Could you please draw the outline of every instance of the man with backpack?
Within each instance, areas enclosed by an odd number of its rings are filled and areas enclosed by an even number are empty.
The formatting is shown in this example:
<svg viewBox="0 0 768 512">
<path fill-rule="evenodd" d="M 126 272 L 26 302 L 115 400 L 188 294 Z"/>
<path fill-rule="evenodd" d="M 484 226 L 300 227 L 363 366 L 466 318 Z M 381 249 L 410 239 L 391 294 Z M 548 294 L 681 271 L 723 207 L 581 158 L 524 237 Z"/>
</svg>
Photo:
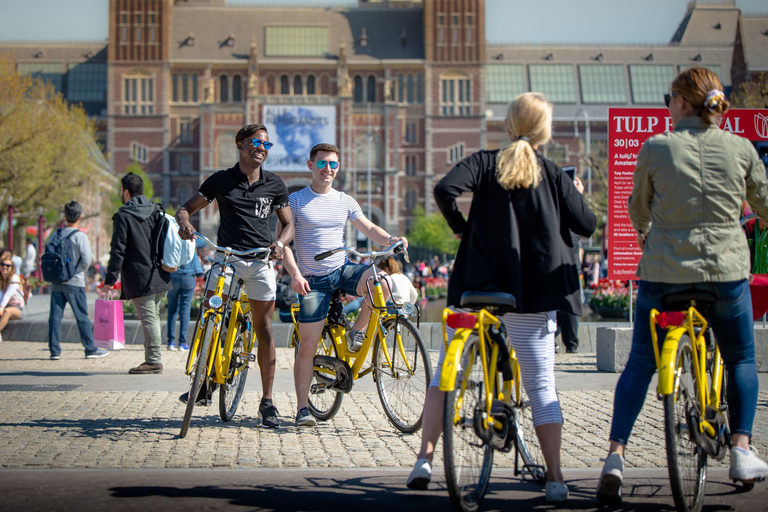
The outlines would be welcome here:
<svg viewBox="0 0 768 512">
<path fill-rule="evenodd" d="M 88 315 L 85 287 L 85 273 L 92 261 L 92 252 L 87 236 L 78 229 L 82 211 L 81 205 L 77 201 L 72 201 L 64 207 L 66 227 L 58 229 L 50 235 L 41 261 L 45 279 L 52 282 L 52 287 L 49 318 L 49 347 L 51 360 L 59 360 L 61 352 L 60 337 L 61 322 L 65 305 L 69 303 L 75 316 L 86 359 L 102 358 L 108 355 L 110 351 L 95 347 L 92 328 Z"/>
<path fill-rule="evenodd" d="M 118 279 L 118 275 L 122 275 L 121 299 L 131 299 L 136 309 L 144 333 L 145 362 L 129 370 L 129 374 L 158 374 L 163 372 L 161 326 L 159 312 L 161 301 L 171 287 L 171 275 L 162 268 L 162 253 L 165 233 L 160 231 L 168 225 L 161 207 L 143 195 L 143 179 L 130 171 L 121 180 L 121 200 L 124 204 L 113 217 L 113 230 L 108 267 L 104 283 L 104 290 L 111 290 Z"/>
</svg>

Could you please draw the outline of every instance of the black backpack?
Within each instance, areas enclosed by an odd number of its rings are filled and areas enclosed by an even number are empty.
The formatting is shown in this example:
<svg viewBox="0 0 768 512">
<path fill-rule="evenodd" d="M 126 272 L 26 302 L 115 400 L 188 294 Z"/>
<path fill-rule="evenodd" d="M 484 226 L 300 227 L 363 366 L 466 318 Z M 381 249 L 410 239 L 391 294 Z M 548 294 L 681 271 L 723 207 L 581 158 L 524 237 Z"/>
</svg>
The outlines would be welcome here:
<svg viewBox="0 0 768 512">
<path fill-rule="evenodd" d="M 76 229 L 62 239 L 62 229 L 58 229 L 55 234 L 50 236 L 45 247 L 45 252 L 41 258 L 41 266 L 44 280 L 51 283 L 58 284 L 68 281 L 73 278 L 80 260 L 75 261 L 74 243 L 70 238 L 80 231 Z"/>
</svg>

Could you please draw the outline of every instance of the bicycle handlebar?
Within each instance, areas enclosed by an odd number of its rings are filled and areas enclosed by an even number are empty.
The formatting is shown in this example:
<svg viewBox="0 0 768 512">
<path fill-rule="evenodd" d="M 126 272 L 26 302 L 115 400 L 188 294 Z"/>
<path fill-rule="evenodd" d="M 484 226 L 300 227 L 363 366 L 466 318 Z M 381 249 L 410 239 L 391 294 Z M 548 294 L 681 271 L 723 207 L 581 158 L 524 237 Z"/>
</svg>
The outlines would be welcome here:
<svg viewBox="0 0 768 512">
<path fill-rule="evenodd" d="M 329 250 L 318 254 L 314 257 L 315 261 L 319 261 L 339 252 L 345 252 L 356 255 L 360 258 L 376 258 L 376 257 L 392 255 L 405 251 L 403 241 L 399 241 L 383 251 L 373 251 L 365 253 L 358 252 L 356 249 L 349 247 L 341 247 Z"/>
<path fill-rule="evenodd" d="M 202 239 L 205 243 L 218 252 L 221 252 L 229 255 L 242 256 L 240 257 L 255 256 L 262 254 L 264 254 L 265 259 L 271 252 L 269 248 L 258 248 L 245 251 L 240 251 L 232 249 L 228 247 L 221 247 L 214 244 L 210 239 L 198 232 L 194 232 L 194 236 Z"/>
</svg>

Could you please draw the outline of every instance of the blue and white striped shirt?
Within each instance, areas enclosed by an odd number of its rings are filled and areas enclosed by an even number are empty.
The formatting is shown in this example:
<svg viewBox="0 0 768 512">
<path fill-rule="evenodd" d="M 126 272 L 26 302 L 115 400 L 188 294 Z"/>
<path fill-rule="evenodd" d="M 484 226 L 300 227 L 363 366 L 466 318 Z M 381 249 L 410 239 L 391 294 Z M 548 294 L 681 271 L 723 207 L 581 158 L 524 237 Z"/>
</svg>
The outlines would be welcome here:
<svg viewBox="0 0 768 512">
<path fill-rule="evenodd" d="M 338 253 L 320 261 L 315 261 L 314 256 L 322 252 L 345 245 L 344 233 L 347 220 L 352 221 L 364 215 L 356 200 L 344 193 L 334 189 L 325 194 L 318 194 L 309 186 L 289 195 L 289 204 L 292 212 L 295 230 L 294 240 L 299 270 L 303 276 L 325 276 L 339 268 L 348 260 L 346 253 Z"/>
</svg>

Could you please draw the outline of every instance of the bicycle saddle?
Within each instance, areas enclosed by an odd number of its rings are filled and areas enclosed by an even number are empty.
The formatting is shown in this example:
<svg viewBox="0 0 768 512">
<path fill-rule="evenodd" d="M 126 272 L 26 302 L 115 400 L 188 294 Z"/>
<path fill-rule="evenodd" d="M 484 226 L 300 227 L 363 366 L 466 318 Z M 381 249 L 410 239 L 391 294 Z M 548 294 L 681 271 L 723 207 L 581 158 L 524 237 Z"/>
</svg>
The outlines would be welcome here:
<svg viewBox="0 0 768 512">
<path fill-rule="evenodd" d="M 506 311 L 511 311 L 517 309 L 516 299 L 513 295 L 501 292 L 493 292 L 471 291 L 463 293 L 460 302 L 461 307 L 472 309 L 479 309 L 485 307 L 489 307 L 502 309 Z"/>
<path fill-rule="evenodd" d="M 690 289 L 663 295 L 661 301 L 665 310 L 678 311 L 686 310 L 693 303 L 697 308 L 706 309 L 713 305 L 717 301 L 717 297 L 714 293 L 697 289 Z"/>
</svg>

